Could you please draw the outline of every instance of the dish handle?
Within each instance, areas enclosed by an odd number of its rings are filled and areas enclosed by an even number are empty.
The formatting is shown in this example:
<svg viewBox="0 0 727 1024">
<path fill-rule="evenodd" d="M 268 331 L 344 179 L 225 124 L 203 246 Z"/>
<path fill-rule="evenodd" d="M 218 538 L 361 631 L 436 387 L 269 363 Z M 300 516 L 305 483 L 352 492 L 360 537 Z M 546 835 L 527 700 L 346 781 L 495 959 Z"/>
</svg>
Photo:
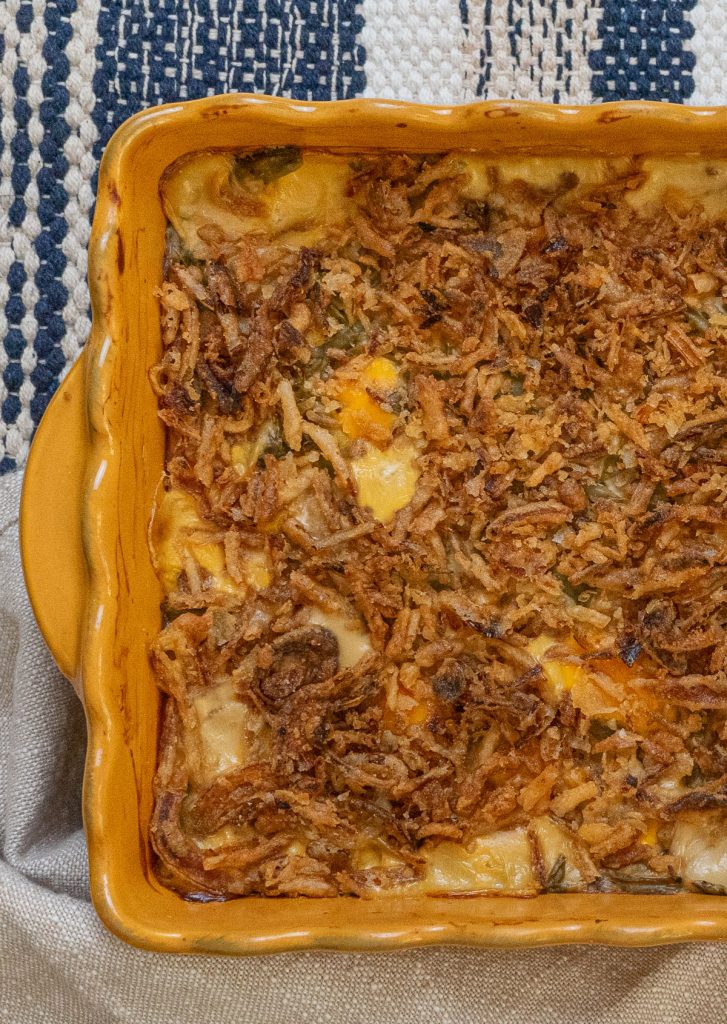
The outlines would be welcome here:
<svg viewBox="0 0 727 1024">
<path fill-rule="evenodd" d="M 20 545 L 24 577 L 31 605 L 40 630 L 60 670 L 70 681 L 81 698 L 80 664 L 81 630 L 83 621 L 87 571 L 83 554 L 81 524 L 81 500 L 88 445 L 84 384 L 84 360 L 82 356 L 73 366 L 46 409 L 35 435 L 26 466 L 20 508 Z"/>
</svg>

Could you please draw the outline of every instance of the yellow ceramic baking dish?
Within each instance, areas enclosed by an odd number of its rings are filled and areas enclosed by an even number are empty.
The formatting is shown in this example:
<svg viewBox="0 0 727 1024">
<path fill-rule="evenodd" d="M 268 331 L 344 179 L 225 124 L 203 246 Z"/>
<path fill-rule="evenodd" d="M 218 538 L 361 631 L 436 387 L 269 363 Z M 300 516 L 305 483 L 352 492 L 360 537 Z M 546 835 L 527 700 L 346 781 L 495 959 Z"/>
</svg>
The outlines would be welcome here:
<svg viewBox="0 0 727 1024">
<path fill-rule="evenodd" d="M 21 538 L 27 586 L 39 625 L 57 662 L 84 700 L 89 730 L 84 795 L 93 902 L 109 929 L 136 946 L 177 952 L 246 953 L 312 948 L 375 949 L 442 943 L 513 946 L 585 941 L 632 945 L 727 937 L 727 898 L 687 893 L 672 895 L 551 894 L 529 899 L 506 897 L 436 898 L 424 896 L 364 899 L 246 898 L 220 903 L 189 903 L 160 885 L 154 876 L 148 833 L 157 743 L 159 697 L 146 652 L 159 627 L 161 591 L 150 560 L 146 534 L 154 493 L 162 470 L 164 438 L 147 374 L 160 352 L 159 312 L 153 289 L 161 281 L 165 223 L 157 186 L 166 167 L 185 153 L 212 147 L 257 147 L 290 144 L 335 150 L 390 149 L 417 151 L 468 149 L 492 154 L 678 154 L 727 155 L 727 111 L 641 103 L 574 108 L 494 101 L 451 109 L 372 101 L 315 104 L 239 94 L 162 107 L 133 116 L 114 134 L 102 162 L 89 265 L 94 327 L 88 345 L 50 405 L 37 434 L 27 466 L 21 514 Z"/>
</svg>

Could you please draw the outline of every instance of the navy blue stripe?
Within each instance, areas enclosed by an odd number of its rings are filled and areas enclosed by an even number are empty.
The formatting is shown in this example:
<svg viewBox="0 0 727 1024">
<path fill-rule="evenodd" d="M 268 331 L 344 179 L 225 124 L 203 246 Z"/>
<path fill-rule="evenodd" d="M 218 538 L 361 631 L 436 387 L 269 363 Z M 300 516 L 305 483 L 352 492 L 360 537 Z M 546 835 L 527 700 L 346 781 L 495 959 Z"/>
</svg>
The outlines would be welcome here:
<svg viewBox="0 0 727 1024">
<path fill-rule="evenodd" d="M 598 32 L 602 47 L 589 55 L 592 78 L 591 85 L 594 98 L 603 100 L 646 99 L 682 102 L 688 99 L 694 91 L 693 71 L 696 57 L 685 48 L 686 41 L 692 37 L 694 29 L 685 14 L 696 5 L 696 0 L 646 0 L 626 2 L 604 0 Z"/>
<path fill-rule="evenodd" d="M 14 461 L 6 457 L 0 458 L 0 476 L 14 467 Z M 4 36 L 0 34 L 0 67 L 5 55 L 5 40 Z M 0 157 L 2 157 L 5 147 L 4 138 L 0 132 Z M 5 420 L 5 402 L 0 409 L 0 419 Z M 7 334 L 3 342 L 8 357 L 12 357 L 7 345 Z"/>
<path fill-rule="evenodd" d="M 0 411 L 5 422 L 9 425 L 15 424 L 21 409 L 19 392 L 23 379 L 23 372 L 19 361 L 26 345 L 19 326 L 26 310 L 20 293 L 25 280 L 25 272 L 21 263 L 15 261 L 10 267 L 7 278 L 9 292 L 4 311 L 8 325 L 4 345 L 8 361 L 2 377 L 8 393 Z M 16 229 L 22 222 L 26 211 L 25 205 L 21 197 L 27 185 L 29 144 L 27 137 L 27 126 L 30 110 L 27 100 L 28 82 L 27 69 L 19 61 L 12 81 L 16 97 L 13 113 L 18 125 L 18 130 L 8 144 L 14 164 L 10 180 L 16 197 L 11 205 L 8 218 L 11 226 Z M 29 4 L 22 4 L 15 15 L 18 27 L 26 23 L 28 13 L 32 20 L 32 9 Z M 0 463 L 0 473 L 15 468 L 15 461 L 6 455 Z M 19 197 L 17 185 L 22 185 Z"/>
<path fill-rule="evenodd" d="M 31 412 L 34 423 L 38 422 L 57 387 L 59 375 L 66 364 L 60 345 L 65 333 L 65 325 L 62 314 L 69 295 L 61 279 L 67 263 L 62 247 L 68 228 L 65 214 L 69 198 L 63 182 L 69 167 L 63 149 L 71 131 L 65 115 L 69 99 L 66 83 L 70 69 L 65 50 L 72 36 L 70 17 L 76 8 L 76 0 L 69 0 L 61 5 L 48 4 L 44 19 L 48 35 L 42 50 L 47 66 L 42 85 L 44 98 L 40 108 L 40 117 L 44 130 L 44 138 L 40 145 L 40 153 L 44 163 L 37 180 L 40 196 L 38 214 L 42 227 L 34 245 L 41 264 L 34 277 L 40 294 L 34 310 L 38 325 L 35 347 L 38 362 L 30 377 L 37 391 L 31 401 Z"/>
<path fill-rule="evenodd" d="M 0 459 L 0 475 L 14 468 L 14 461 L 6 456 Z M 0 65 L 3 60 L 5 55 L 5 41 L 4 36 L 0 35 Z M 5 146 L 4 140 L 0 132 L 0 157 L 2 156 Z M 0 410 L 0 417 L 4 419 L 4 402 L 3 406 Z M 5 345 L 7 350 L 7 340 L 3 339 Z"/>
<path fill-rule="evenodd" d="M 138 0 L 108 0 L 99 16 L 99 40 L 96 53 L 98 70 L 93 82 L 96 99 L 94 118 L 100 134 L 95 153 L 98 157 L 116 127 L 135 111 L 157 103 L 233 91 L 252 91 L 316 100 L 354 97 L 364 90 L 364 50 L 359 41 L 363 22 L 355 0 L 219 0 L 213 10 L 208 0 L 159 0 L 151 5 Z"/>
<path fill-rule="evenodd" d="M 41 295 L 33 311 L 39 325 L 34 345 L 38 362 L 30 377 L 36 392 L 29 406 L 33 421 L 36 425 L 57 386 L 65 361 L 60 344 L 66 329 L 61 315 L 67 299 L 67 293 L 61 279 L 66 263 L 61 246 L 67 232 L 64 214 L 68 198 L 62 181 L 68 167 L 62 149 L 70 131 L 64 116 L 69 97 L 65 85 L 69 69 L 65 48 L 71 36 L 70 15 L 75 9 L 75 0 L 68 0 L 62 6 L 49 2 L 43 15 L 47 35 L 42 52 L 47 66 L 42 83 L 44 99 L 38 113 L 45 134 L 39 148 L 42 164 L 36 179 L 39 191 L 38 217 L 42 228 L 33 245 L 40 262 L 34 279 Z M 3 419 L 9 426 L 16 422 L 21 410 L 19 393 L 24 379 L 21 360 L 26 344 L 20 327 L 27 310 L 21 293 L 27 275 L 22 263 L 16 259 L 8 271 L 9 294 L 5 309 L 9 328 L 3 341 L 8 361 L 3 377 L 8 393 L 0 410 Z M 10 142 L 13 164 L 11 182 L 15 197 L 8 214 L 11 226 L 20 230 L 27 212 L 25 193 L 31 177 L 28 160 L 32 150 L 28 132 L 31 110 L 28 101 L 29 75 L 26 67 L 20 60 L 12 81 L 16 96 L 13 113 L 18 128 Z M 29 32 L 33 19 L 32 2 L 25 0 L 16 12 L 16 23 L 21 34 Z M 6 456 L 0 460 L 0 474 L 16 467 L 13 458 Z"/>
</svg>

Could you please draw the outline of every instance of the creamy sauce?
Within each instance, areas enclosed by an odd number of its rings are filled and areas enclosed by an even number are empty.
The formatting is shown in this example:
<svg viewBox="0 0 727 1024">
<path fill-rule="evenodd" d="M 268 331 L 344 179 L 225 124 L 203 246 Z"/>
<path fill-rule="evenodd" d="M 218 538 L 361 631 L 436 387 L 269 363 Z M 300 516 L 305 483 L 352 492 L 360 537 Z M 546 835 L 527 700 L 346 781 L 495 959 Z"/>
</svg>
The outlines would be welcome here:
<svg viewBox="0 0 727 1024">
<path fill-rule="evenodd" d="M 594 186 L 624 171 L 628 166 L 627 159 L 611 160 L 586 157 L 505 157 L 496 160 L 474 154 L 462 154 L 461 158 L 468 180 L 463 190 L 465 195 L 476 200 L 483 200 L 494 191 L 497 185 L 507 185 L 519 180 L 543 189 L 554 189 L 560 185 L 564 175 L 576 174 L 580 188 Z"/>
<path fill-rule="evenodd" d="M 368 636 L 362 629 L 352 626 L 349 620 L 340 615 L 330 614 L 318 609 L 314 609 L 309 616 L 309 622 L 314 625 L 319 625 L 328 629 L 333 633 L 339 643 L 339 665 L 342 670 L 354 665 L 365 655 L 371 653 L 372 648 Z"/>
<path fill-rule="evenodd" d="M 558 699 L 566 692 L 571 690 L 578 681 L 582 679 L 584 672 L 580 666 L 548 655 L 549 650 L 558 642 L 542 634 L 530 642 L 527 647 L 528 652 L 541 667 L 554 697 Z"/>
<path fill-rule="evenodd" d="M 174 589 L 179 575 L 183 571 L 185 558 L 193 545 L 189 534 L 204 532 L 207 528 L 199 513 L 196 501 L 192 495 L 184 491 L 172 489 L 168 491 L 163 491 L 156 505 L 151 529 L 152 551 L 155 558 L 155 566 L 166 593 Z M 196 541 L 196 554 L 215 567 L 209 571 L 222 568 L 223 557 L 215 544 L 207 545 Z M 221 555 L 222 563 L 218 560 Z"/>
<path fill-rule="evenodd" d="M 381 868 L 394 868 L 403 866 L 405 862 L 393 852 L 382 841 L 364 841 L 354 852 L 352 856 L 352 863 L 355 870 L 363 871 Z"/>
<path fill-rule="evenodd" d="M 200 839 L 194 840 L 197 846 L 204 850 L 215 851 L 223 847 L 232 845 L 240 842 L 240 830 L 230 825 L 227 825 L 215 832 Z"/>
<path fill-rule="evenodd" d="M 255 465 L 257 461 L 271 440 L 272 432 L 272 423 L 268 422 L 261 427 L 256 437 L 235 443 L 231 447 L 230 452 L 232 464 L 241 477 L 245 477 Z"/>
<path fill-rule="evenodd" d="M 420 881 L 405 885 L 405 891 L 424 893 L 428 895 L 487 892 L 527 894 L 539 889 L 533 865 L 533 849 L 526 828 L 499 831 L 476 839 L 466 844 L 444 841 L 423 851 L 425 862 L 424 875 Z M 537 843 L 545 879 L 553 874 L 553 884 L 563 889 L 576 888 L 587 882 L 579 866 L 579 857 L 573 835 L 547 817 L 537 817 L 531 822 L 530 829 L 533 841 Z M 353 865 L 356 870 L 370 870 L 403 867 L 406 863 L 381 841 L 363 841 L 354 854 Z"/>
<path fill-rule="evenodd" d="M 204 258 L 208 247 L 197 231 L 202 225 L 216 227 L 223 237 L 233 241 L 245 236 L 270 235 L 293 247 L 313 244 L 333 225 L 343 222 L 351 205 L 346 193 L 346 185 L 351 174 L 347 159 L 320 153 L 303 153 L 301 166 L 261 187 L 251 194 L 235 178 L 235 155 L 228 153 L 204 153 L 196 155 L 178 166 L 166 180 L 163 190 L 165 212 L 187 249 L 197 258 Z"/>
<path fill-rule="evenodd" d="M 214 775 L 234 767 L 242 766 L 249 761 L 253 747 L 265 741 L 265 727 L 261 716 L 249 705 L 237 697 L 232 682 L 226 682 L 203 692 L 194 699 L 194 709 L 197 716 L 204 763 L 208 775 Z"/>
<path fill-rule="evenodd" d="M 627 194 L 626 199 L 637 210 L 642 213 L 665 202 L 685 211 L 695 203 L 701 206 L 708 217 L 715 219 L 727 215 L 727 161 L 721 160 L 708 161 L 701 158 L 673 157 L 667 159 L 646 159 L 642 166 L 648 177 L 640 188 Z"/>
<path fill-rule="evenodd" d="M 677 858 L 681 875 L 684 880 L 691 883 L 704 882 L 727 889 L 727 836 L 724 831 L 724 818 L 719 812 L 715 814 L 684 815 L 676 824 L 669 852 Z"/>
<path fill-rule="evenodd" d="M 248 703 L 239 699 L 232 681 L 226 681 L 197 694 L 192 703 L 198 720 L 205 770 L 208 777 L 247 763 L 252 759 L 257 759 L 263 754 L 268 742 L 267 728 L 261 715 Z M 343 669 L 353 666 L 372 649 L 369 639 L 362 629 L 353 627 L 350 621 L 342 616 L 329 614 L 316 609 L 310 615 L 309 622 L 329 628 L 339 642 L 339 665 Z"/>
<path fill-rule="evenodd" d="M 508 831 L 497 832 L 485 837 L 479 838 L 464 846 L 450 842 L 442 842 L 428 851 L 426 856 L 427 864 L 424 878 L 415 886 L 416 890 L 427 894 L 493 892 L 522 894 L 537 891 L 537 884 L 533 871 L 529 841 L 525 828 L 518 828 Z"/>
<path fill-rule="evenodd" d="M 543 866 L 543 872 L 546 879 L 561 865 L 560 874 L 557 883 L 562 888 L 577 887 L 583 883 L 584 879 L 579 868 L 574 839 L 568 830 L 558 825 L 550 818 L 544 816 L 533 819 L 531 823 L 531 832 L 537 843 Z"/>
<path fill-rule="evenodd" d="M 466 845 L 445 841 L 422 851 L 425 862 L 423 877 L 418 882 L 404 884 L 402 891 L 429 895 L 495 892 L 505 894 L 535 892 L 537 888 L 528 836 L 524 827 L 511 830 L 497 832 L 474 840 Z M 404 867 L 406 862 L 381 841 L 363 841 L 353 855 L 353 865 L 356 870 L 371 870 Z"/>
<path fill-rule="evenodd" d="M 465 194 L 481 201 L 496 190 L 497 185 L 507 185 L 519 180 L 533 186 L 548 190 L 557 188 L 565 175 L 575 175 L 578 180 L 575 187 L 579 190 L 590 188 L 608 180 L 629 174 L 632 166 L 628 158 L 610 159 L 582 157 L 506 157 L 500 160 L 465 154 L 462 159 L 469 180 L 464 189 Z M 708 217 L 715 218 L 727 215 L 727 162 L 723 159 L 708 160 L 698 157 L 673 156 L 643 160 L 642 168 L 646 178 L 642 184 L 626 193 L 626 199 L 639 213 L 647 213 L 651 209 L 666 202 L 684 210 L 696 203 L 702 206 Z"/>
</svg>

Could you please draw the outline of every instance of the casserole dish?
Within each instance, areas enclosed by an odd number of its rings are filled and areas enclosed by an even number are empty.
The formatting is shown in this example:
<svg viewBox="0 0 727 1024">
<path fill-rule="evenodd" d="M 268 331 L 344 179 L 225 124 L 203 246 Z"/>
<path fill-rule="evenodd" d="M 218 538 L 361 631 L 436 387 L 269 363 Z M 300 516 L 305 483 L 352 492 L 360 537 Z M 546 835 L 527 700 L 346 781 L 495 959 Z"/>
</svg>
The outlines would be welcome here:
<svg viewBox="0 0 727 1024">
<path fill-rule="evenodd" d="M 515 945 L 594 941 L 639 944 L 726 937 L 727 905 L 720 896 L 694 895 L 549 894 L 531 899 L 403 896 L 388 900 L 247 898 L 225 903 L 190 903 L 164 888 L 153 875 L 148 837 L 160 702 L 146 654 L 158 628 L 161 593 L 147 547 L 148 520 L 163 462 L 164 439 L 147 373 L 160 351 L 159 313 L 154 290 L 161 280 L 165 222 L 157 187 L 165 168 L 184 154 L 203 149 L 299 145 L 337 151 L 391 149 L 424 152 L 458 149 L 517 156 L 667 154 L 725 155 L 725 112 L 643 104 L 576 109 L 513 103 L 487 103 L 454 109 L 365 101 L 328 105 L 238 95 L 161 108 L 135 116 L 120 129 L 108 147 L 101 170 L 89 265 L 95 326 L 88 347 L 49 408 L 28 462 L 21 518 L 22 547 L 28 589 L 39 624 L 63 672 L 75 682 L 85 701 L 89 730 L 84 802 L 94 904 L 105 923 L 125 940 L 154 950 L 245 953 L 309 948 L 368 949 L 439 943 Z"/>
</svg>

